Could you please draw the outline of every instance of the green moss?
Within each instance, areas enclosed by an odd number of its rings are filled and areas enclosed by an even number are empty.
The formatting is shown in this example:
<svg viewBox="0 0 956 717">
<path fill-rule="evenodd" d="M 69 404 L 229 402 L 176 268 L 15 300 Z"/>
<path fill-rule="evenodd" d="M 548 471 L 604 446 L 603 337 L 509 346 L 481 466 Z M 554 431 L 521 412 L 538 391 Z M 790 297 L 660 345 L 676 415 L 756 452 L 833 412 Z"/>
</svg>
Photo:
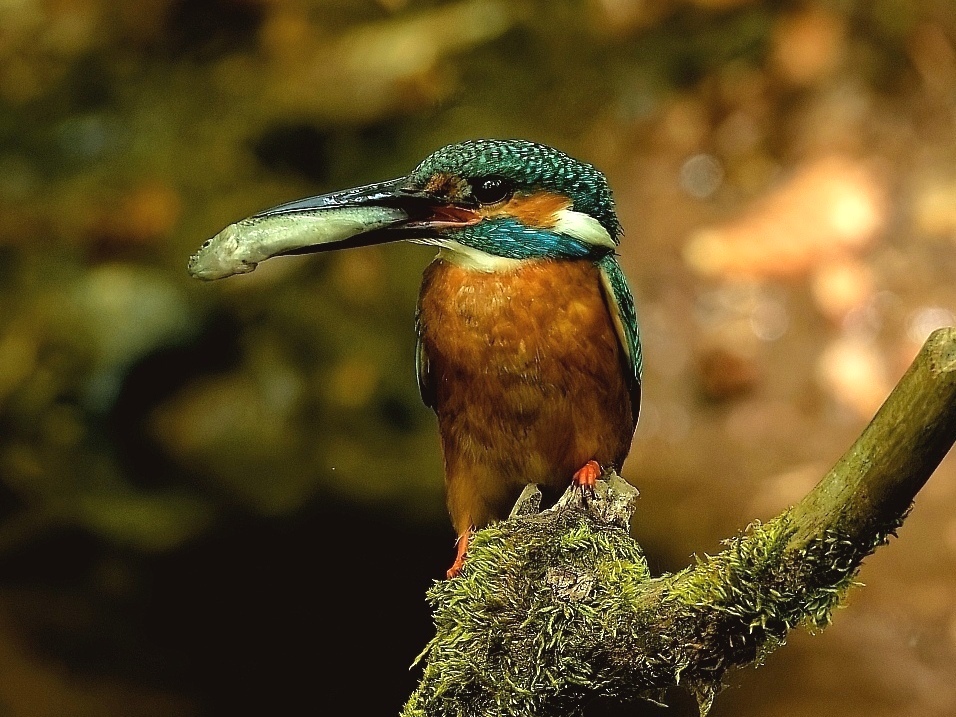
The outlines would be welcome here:
<svg viewBox="0 0 956 717">
<path fill-rule="evenodd" d="M 427 595 L 434 609 L 436 636 L 426 649 L 427 662 L 421 684 L 403 711 L 406 716 L 432 714 L 538 714 L 578 700 L 583 693 L 603 681 L 598 649 L 608 633 L 621 629 L 608 615 L 618 613 L 621 604 L 634 604 L 636 586 L 650 579 L 644 555 L 624 530 L 579 511 L 563 510 L 507 520 L 478 532 L 472 540 L 464 570 L 457 579 L 435 583 Z M 571 651 L 563 649 L 571 641 L 579 648 Z"/>
<path fill-rule="evenodd" d="M 421 683 L 404 708 L 403 717 L 434 715 L 537 715 L 574 713 L 589 695 L 654 698 L 670 685 L 685 684 L 695 695 L 705 715 L 728 668 L 760 661 L 784 641 L 789 630 L 801 625 L 816 629 L 824 627 L 847 590 L 863 557 L 884 540 L 885 530 L 872 545 L 859 546 L 831 530 L 799 547 L 789 512 L 766 524 L 754 523 L 716 556 L 705 556 L 682 572 L 651 579 L 643 553 L 623 526 L 620 509 L 630 513 L 630 503 L 618 501 L 618 510 L 606 510 L 616 500 L 613 489 L 604 489 L 595 503 L 567 498 L 555 508 L 540 513 L 519 515 L 475 534 L 463 572 L 457 579 L 435 583 L 427 595 L 434 612 L 436 635 L 419 658 L 426 660 Z"/>
</svg>

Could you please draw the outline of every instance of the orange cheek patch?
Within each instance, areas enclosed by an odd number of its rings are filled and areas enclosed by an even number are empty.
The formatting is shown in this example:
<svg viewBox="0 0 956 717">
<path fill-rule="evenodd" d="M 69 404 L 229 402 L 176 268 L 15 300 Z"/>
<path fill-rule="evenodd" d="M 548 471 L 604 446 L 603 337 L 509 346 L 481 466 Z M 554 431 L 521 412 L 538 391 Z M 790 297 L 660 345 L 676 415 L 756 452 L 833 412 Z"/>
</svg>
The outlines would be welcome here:
<svg viewBox="0 0 956 717">
<path fill-rule="evenodd" d="M 558 220 L 558 212 L 571 208 L 572 204 L 567 197 L 557 194 L 546 192 L 540 192 L 529 195 L 516 195 L 504 205 L 481 211 L 482 215 L 489 218 L 509 217 L 518 219 L 521 223 L 527 226 L 545 228 L 551 228 L 555 226 Z"/>
</svg>

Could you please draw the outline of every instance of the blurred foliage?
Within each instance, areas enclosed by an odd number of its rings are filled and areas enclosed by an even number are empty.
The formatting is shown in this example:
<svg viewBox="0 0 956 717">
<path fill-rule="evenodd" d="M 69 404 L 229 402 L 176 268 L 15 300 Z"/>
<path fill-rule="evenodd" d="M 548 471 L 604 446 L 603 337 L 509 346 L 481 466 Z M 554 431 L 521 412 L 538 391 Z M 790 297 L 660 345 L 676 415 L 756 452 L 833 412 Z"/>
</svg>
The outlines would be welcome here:
<svg viewBox="0 0 956 717">
<path fill-rule="evenodd" d="M 828 0 L 760 3 L 753 0 L 366 0 L 144 0 L 0 0 L 0 557 L 11 576 L 0 592 L 0 624 L 14 613 L 22 627 L 0 641 L 0 713 L 14 715 L 213 714 L 183 677 L 157 685 L 130 667 L 118 683 L 100 684 L 126 658 L 98 659 L 63 646 L 100 630 L 145 664 L 160 659 L 127 620 L 109 617 L 116 596 L 146 610 L 160 564 L 199 555 L 212 543 L 237 552 L 236 520 L 290 526 L 327 501 L 434 526 L 438 542 L 446 530 L 436 427 L 415 386 L 413 317 L 424 248 L 389 246 L 269 262 L 253 274 L 206 286 L 190 281 L 184 269 L 188 254 L 225 224 L 280 201 L 400 175 L 440 145 L 475 136 L 518 136 L 554 144 L 608 172 L 626 233 L 621 255 L 639 302 L 647 355 L 646 403 L 632 457 L 624 472 L 644 492 L 636 528 L 653 564 L 675 567 L 754 517 L 772 515 L 806 490 L 867 420 L 930 330 L 956 320 L 956 12 L 951 0 Z M 953 714 L 956 692 L 941 676 L 956 658 L 956 610 L 941 596 L 956 589 L 956 526 L 947 507 L 956 496 L 952 468 L 945 464 L 907 529 L 895 562 L 885 562 L 854 632 L 822 655 L 855 654 L 860 674 L 884 675 L 904 664 L 918 679 L 869 684 L 870 698 L 848 699 L 843 714 L 894 715 L 901 700 L 924 715 Z M 840 686 L 821 687 L 820 703 L 770 670 L 774 696 L 729 698 L 717 712 L 815 714 Z M 67 580 L 56 553 L 74 542 L 94 557 Z M 98 677 L 77 683 L 49 664 L 68 655 Z M 909 631 L 873 633 L 875 623 L 897 613 L 916 615 Z M 891 654 L 886 668 L 854 651 Z M 358 545 L 355 553 L 380 551 L 381 536 Z M 67 618 L 30 617 L 32 603 Z M 65 579 L 73 608 L 57 602 Z M 75 617 L 100 608 L 101 619 Z"/>
</svg>

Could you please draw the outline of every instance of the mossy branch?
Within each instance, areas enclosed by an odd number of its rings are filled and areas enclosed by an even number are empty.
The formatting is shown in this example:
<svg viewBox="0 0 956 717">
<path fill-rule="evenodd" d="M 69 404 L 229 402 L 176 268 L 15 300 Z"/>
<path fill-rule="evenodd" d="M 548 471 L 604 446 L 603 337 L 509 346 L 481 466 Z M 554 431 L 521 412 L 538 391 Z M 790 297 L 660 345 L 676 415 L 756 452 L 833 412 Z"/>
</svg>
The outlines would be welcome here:
<svg viewBox="0 0 956 717">
<path fill-rule="evenodd" d="M 426 660 L 422 680 L 403 710 L 403 717 L 512 715 L 522 717 L 572 714 L 594 695 L 658 699 L 666 688 L 683 683 L 696 695 L 702 715 L 707 712 L 727 670 L 760 660 L 796 626 L 824 627 L 864 559 L 902 524 L 914 497 L 956 440 L 956 327 L 935 331 L 868 427 L 836 465 L 802 501 L 766 524 L 756 523 L 726 543 L 726 549 L 678 573 L 652 578 L 639 547 L 629 536 L 628 527 L 637 491 L 615 475 L 600 483 L 593 499 L 569 490 L 554 507 L 539 513 L 540 495 L 527 489 L 510 518 L 476 533 L 462 574 L 454 580 L 437 582 L 427 595 L 434 609 L 436 635 L 419 658 Z"/>
</svg>

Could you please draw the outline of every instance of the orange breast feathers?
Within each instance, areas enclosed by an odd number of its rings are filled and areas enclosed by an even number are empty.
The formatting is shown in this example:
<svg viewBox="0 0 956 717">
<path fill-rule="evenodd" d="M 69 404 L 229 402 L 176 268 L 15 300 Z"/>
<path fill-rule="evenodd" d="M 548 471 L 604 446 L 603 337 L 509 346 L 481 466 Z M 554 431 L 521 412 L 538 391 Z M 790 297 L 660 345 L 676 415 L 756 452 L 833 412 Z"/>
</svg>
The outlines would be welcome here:
<svg viewBox="0 0 956 717">
<path fill-rule="evenodd" d="M 529 260 L 508 271 L 484 272 L 470 270 L 439 259 L 426 269 L 419 303 L 419 332 L 423 356 L 421 381 L 438 416 L 445 466 L 449 511 L 458 533 L 506 516 L 523 485 L 534 483 L 560 491 L 568 486 L 573 473 L 591 459 L 606 467 L 620 467 L 629 449 L 635 425 L 628 387 L 626 364 L 601 286 L 600 270 L 589 260 Z"/>
</svg>

